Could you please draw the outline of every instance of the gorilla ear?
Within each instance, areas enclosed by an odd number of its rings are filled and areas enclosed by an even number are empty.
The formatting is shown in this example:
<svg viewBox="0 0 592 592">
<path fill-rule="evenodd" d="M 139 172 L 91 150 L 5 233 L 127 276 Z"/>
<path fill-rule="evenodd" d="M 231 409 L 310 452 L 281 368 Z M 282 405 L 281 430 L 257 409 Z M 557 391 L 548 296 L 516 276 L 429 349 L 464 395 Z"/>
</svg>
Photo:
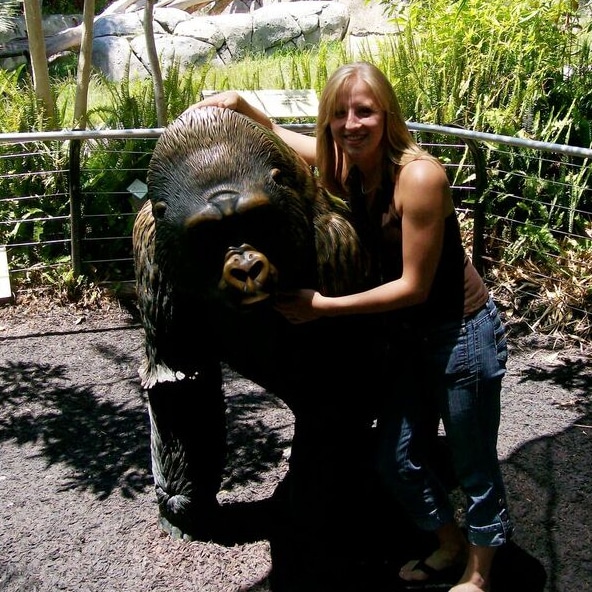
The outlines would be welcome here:
<svg viewBox="0 0 592 592">
<path fill-rule="evenodd" d="M 275 182 L 281 185 L 282 173 L 281 169 L 277 168 L 273 168 L 270 173 L 271 179 Z"/>
</svg>

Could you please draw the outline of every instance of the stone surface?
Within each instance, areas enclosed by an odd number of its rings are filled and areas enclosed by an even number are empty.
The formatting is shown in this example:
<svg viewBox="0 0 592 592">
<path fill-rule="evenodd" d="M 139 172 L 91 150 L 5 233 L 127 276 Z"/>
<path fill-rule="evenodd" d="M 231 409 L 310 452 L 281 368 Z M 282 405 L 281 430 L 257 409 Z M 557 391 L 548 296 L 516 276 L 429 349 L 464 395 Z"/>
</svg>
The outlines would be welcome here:
<svg viewBox="0 0 592 592">
<path fill-rule="evenodd" d="M 249 51 L 270 54 L 279 49 L 313 47 L 323 41 L 349 40 L 353 55 L 361 55 L 366 50 L 372 51 L 378 40 L 397 31 L 384 13 L 384 6 L 377 0 L 307 0 L 291 2 L 254 2 L 235 0 L 220 14 L 191 13 L 175 8 L 155 8 L 154 13 L 154 29 L 156 46 L 163 71 L 178 63 L 182 70 L 191 65 L 213 64 L 222 65 L 241 60 Z M 101 15 L 94 22 L 93 65 L 111 80 L 120 82 L 128 71 L 131 78 L 146 78 L 151 76 L 142 23 L 143 11 Z M 44 22 L 44 29 L 48 37 L 80 24 L 81 15 L 48 17 Z M 25 25 L 21 18 L 12 34 L 0 35 L 0 43 L 12 39 L 26 37 Z M 3 68 L 12 69 L 25 61 L 23 55 L 0 60 Z"/>
<path fill-rule="evenodd" d="M 251 12 L 214 15 L 190 14 L 174 9 L 157 9 L 154 14 L 156 48 L 164 72 L 176 63 L 182 69 L 192 65 L 212 64 L 221 65 L 240 60 L 248 53 L 259 52 L 270 54 L 279 49 L 311 47 L 323 40 L 328 41 L 341 40 L 345 37 L 349 24 L 349 10 L 347 5 L 334 1 L 307 0 L 307 1 L 270 4 Z M 122 79 L 128 69 L 131 78 L 143 78 L 151 76 L 150 68 L 140 13 L 107 16 L 99 22 L 94 35 L 93 64 L 112 80 L 117 81 Z"/>
</svg>

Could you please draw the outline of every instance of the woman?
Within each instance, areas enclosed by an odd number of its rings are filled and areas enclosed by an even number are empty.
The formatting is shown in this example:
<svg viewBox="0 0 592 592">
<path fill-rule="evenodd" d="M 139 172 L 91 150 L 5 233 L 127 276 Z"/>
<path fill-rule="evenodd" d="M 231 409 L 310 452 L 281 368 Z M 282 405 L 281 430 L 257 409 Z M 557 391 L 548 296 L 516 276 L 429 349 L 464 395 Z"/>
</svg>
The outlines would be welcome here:
<svg viewBox="0 0 592 592">
<path fill-rule="evenodd" d="M 276 125 L 234 92 L 223 93 L 196 104 L 232 108 L 271 128 L 310 164 L 316 166 L 324 186 L 349 202 L 359 231 L 373 253 L 373 269 L 381 284 L 365 292 L 332 298 L 309 289 L 302 289 L 278 301 L 277 308 L 292 323 L 301 323 L 327 316 L 384 313 L 388 319 L 393 395 L 388 398 L 378 420 L 379 468 L 389 489 L 396 495 L 421 529 L 435 532 L 440 545 L 428 557 L 403 564 L 398 576 L 410 585 L 435 581 L 462 562 L 465 571 L 450 592 L 487 592 L 491 586 L 491 569 L 496 549 L 507 542 L 513 531 L 507 508 L 505 490 L 496 451 L 500 412 L 500 392 L 508 352 L 504 329 L 497 310 L 483 282 L 465 254 L 447 176 L 441 163 L 421 148 L 409 132 L 392 86 L 378 67 L 362 62 L 342 66 L 332 74 L 320 98 L 316 138 L 305 136 Z M 423 460 L 422 445 L 426 425 L 434 425 L 432 410 L 436 404 L 442 418 L 456 476 L 467 498 L 466 536 L 456 523 L 445 487 L 440 483 Z"/>
</svg>

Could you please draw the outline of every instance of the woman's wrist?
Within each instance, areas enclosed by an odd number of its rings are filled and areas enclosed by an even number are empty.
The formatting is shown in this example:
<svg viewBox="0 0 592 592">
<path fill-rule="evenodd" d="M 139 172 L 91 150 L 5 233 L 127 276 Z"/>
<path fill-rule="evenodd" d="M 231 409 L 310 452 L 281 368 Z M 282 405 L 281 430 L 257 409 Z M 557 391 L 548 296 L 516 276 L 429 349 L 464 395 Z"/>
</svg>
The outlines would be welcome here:
<svg viewBox="0 0 592 592">
<path fill-rule="evenodd" d="M 273 124 L 270 118 L 262 111 L 255 107 L 250 103 L 239 93 L 237 93 L 236 106 L 235 110 L 240 113 L 256 121 L 269 129 L 273 129 Z"/>
<path fill-rule="evenodd" d="M 340 315 L 339 310 L 335 305 L 337 298 L 325 296 L 318 292 L 317 292 L 313 299 L 313 307 L 318 316 L 328 317 L 332 317 Z"/>
</svg>

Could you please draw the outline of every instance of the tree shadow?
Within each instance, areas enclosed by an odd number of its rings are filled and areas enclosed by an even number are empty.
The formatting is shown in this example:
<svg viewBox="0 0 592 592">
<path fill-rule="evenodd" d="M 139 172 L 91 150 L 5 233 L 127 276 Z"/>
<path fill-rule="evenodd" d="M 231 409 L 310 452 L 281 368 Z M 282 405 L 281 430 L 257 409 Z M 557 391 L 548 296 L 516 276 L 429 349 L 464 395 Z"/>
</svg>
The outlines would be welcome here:
<svg viewBox="0 0 592 592">
<path fill-rule="evenodd" d="M 226 369 L 224 379 L 228 385 L 236 381 L 227 399 L 229 456 L 222 489 L 231 492 L 222 505 L 215 541 L 228 545 L 269 539 L 274 567 L 273 592 L 295 591 L 294 574 L 305 576 L 304 590 L 312 592 L 315 580 L 324 592 L 333 589 L 335 581 L 343 582 L 343 590 L 397 591 L 396 572 L 404 558 L 424 551 L 434 541 L 418 534 L 397 507 L 384 500 L 380 491 L 369 487 L 369 497 L 357 508 L 342 508 L 345 523 L 334 532 L 324 530 L 323 548 L 330 554 L 311 572 L 307 542 L 294 537 L 294 515 L 286 511 L 289 488 L 280 480 L 274 494 L 252 501 L 252 490 L 264 482 L 268 473 L 284 463 L 291 433 L 283 403 L 263 389 Z M 136 376 L 118 373 L 117 367 L 135 360 L 114 346 L 103 342 L 93 347 L 102 364 L 116 364 L 112 379 L 95 381 L 86 376 L 79 380 L 67 364 L 8 362 L 0 367 L 0 442 L 35 443 L 47 465 L 63 464 L 68 471 L 68 478 L 61 488 L 92 492 L 101 501 L 117 491 L 130 499 L 154 486 L 150 470 L 149 427 L 146 400 Z M 589 578 L 586 566 L 592 520 L 588 501 L 592 493 L 590 426 L 592 422 L 591 397 L 592 369 L 583 359 L 567 359 L 553 365 L 533 365 L 523 370 L 520 381 L 561 386 L 573 399 L 566 403 L 583 412 L 575 424 L 559 433 L 525 443 L 503 463 L 513 515 L 521 535 L 496 559 L 496 580 L 492 592 L 520 590 L 558 592 Z M 338 555 L 345 545 L 354 546 L 359 554 L 355 563 Z M 338 499 L 347 483 L 340 483 L 332 494 Z M 352 474 L 352 482 L 362 477 Z"/>
<path fill-rule="evenodd" d="M 288 457 L 293 431 L 293 416 L 282 401 L 254 383 L 242 378 L 238 373 L 224 367 L 224 384 L 235 383 L 226 395 L 227 411 L 227 440 L 228 450 L 227 463 L 221 490 L 231 490 L 237 487 L 262 483 L 266 478 L 266 473 L 280 465 Z"/>
<path fill-rule="evenodd" d="M 592 366 L 587 358 L 569 356 L 561 359 L 559 363 L 549 366 L 542 366 L 533 364 L 521 370 L 521 383 L 528 382 L 555 385 L 569 392 L 571 400 L 565 403 L 583 411 L 590 411 L 592 407 Z"/>
<path fill-rule="evenodd" d="M 556 434 L 539 438 L 525 444 L 509 456 L 503 465 L 511 507 L 518 530 L 516 539 L 542 561 L 548 572 L 548 591 L 555 592 L 580 588 L 576 583 L 590 581 L 589 557 L 590 551 L 590 533 L 592 529 L 592 510 L 589 501 L 592 497 L 592 437 L 592 413 L 588 412 L 575 421 L 571 426 Z"/>
<path fill-rule="evenodd" d="M 559 592 L 570 589 L 586 589 L 583 583 L 590 580 L 589 560 L 590 536 L 592 529 L 592 510 L 589 500 L 592 495 L 592 438 L 592 368 L 586 356 L 575 352 L 551 353 L 548 361 L 521 366 L 519 383 L 533 383 L 533 391 L 544 392 L 546 385 L 550 394 L 557 397 L 554 403 L 558 408 L 568 410 L 571 416 L 580 413 L 569 425 L 560 431 L 528 441 L 515 450 L 502 464 L 510 502 L 510 508 L 517 529 L 515 540 L 540 560 L 547 573 L 546 591 Z M 524 584 L 528 584 L 529 572 L 522 569 Z M 518 563 L 515 568 L 520 571 Z"/>
<path fill-rule="evenodd" d="M 61 464 L 68 468 L 68 479 L 60 486 L 62 490 L 90 491 L 101 501 L 117 491 L 127 498 L 154 486 L 150 466 L 150 428 L 145 396 L 135 376 L 114 377 L 111 381 L 73 386 L 71 372 L 66 364 L 7 362 L 0 371 L 0 442 L 14 441 L 19 446 L 27 443 L 36 444 L 47 466 Z M 259 418 L 268 414 L 267 407 L 280 407 L 281 403 L 254 385 L 246 385 L 245 392 L 229 397 L 228 463 L 224 483 L 224 489 L 262 481 L 266 472 L 277 466 L 290 442 L 284 434 L 286 425 L 268 426 Z M 106 359 L 116 355 L 116 351 L 104 345 L 95 347 L 98 356 Z M 238 380 L 237 375 L 228 375 L 227 380 Z"/>
<path fill-rule="evenodd" d="M 69 383 L 68 368 L 63 365 L 9 363 L 0 369 L 0 380 L 3 386 L 0 392 L 0 442 L 12 440 L 19 444 L 31 443 L 39 445 L 39 455 L 43 457 L 47 465 L 62 464 L 69 469 L 67 478 L 60 490 L 77 489 L 91 491 L 101 501 L 118 489 L 125 497 L 133 497 L 138 491 L 143 491 L 150 481 L 146 468 L 149 455 L 147 443 L 148 425 L 145 410 L 126 401 L 121 403 L 105 400 L 96 394 L 94 387 L 77 387 Z M 111 385 L 103 383 L 102 388 L 132 383 L 130 378 L 115 378 Z"/>
</svg>

